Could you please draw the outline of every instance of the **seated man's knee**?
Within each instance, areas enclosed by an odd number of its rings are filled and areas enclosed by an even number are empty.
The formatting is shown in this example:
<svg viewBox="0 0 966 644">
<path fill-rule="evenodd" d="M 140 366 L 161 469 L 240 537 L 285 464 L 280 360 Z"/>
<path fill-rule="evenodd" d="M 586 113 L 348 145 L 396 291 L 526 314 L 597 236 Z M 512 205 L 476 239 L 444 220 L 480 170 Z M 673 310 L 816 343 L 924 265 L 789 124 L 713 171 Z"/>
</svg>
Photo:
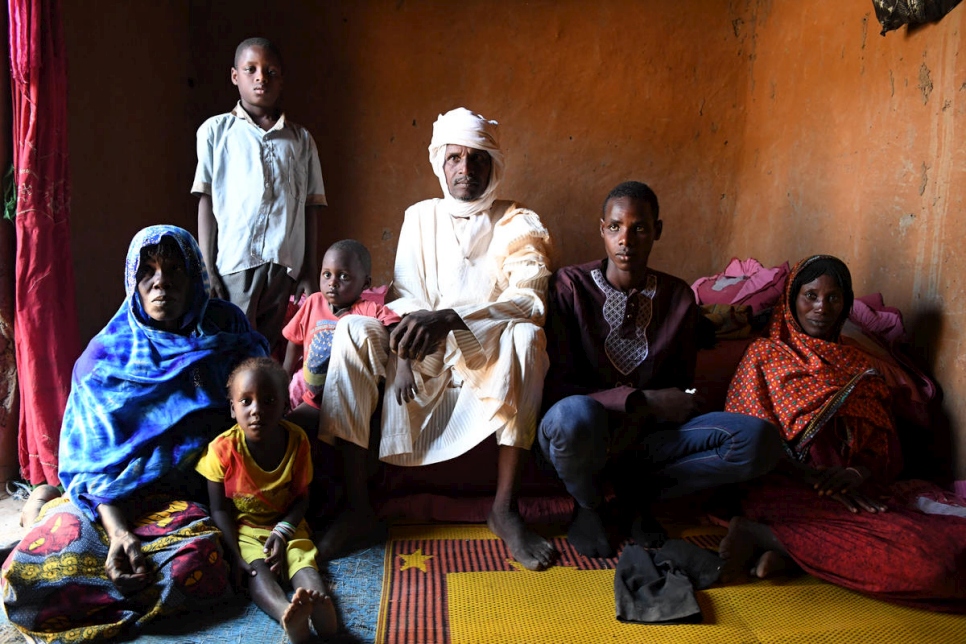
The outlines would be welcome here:
<svg viewBox="0 0 966 644">
<path fill-rule="evenodd" d="M 748 469 L 747 478 L 753 478 L 764 474 L 770 471 L 778 464 L 784 453 L 780 432 L 778 428 L 769 422 L 755 417 L 745 416 L 744 432 L 749 445 L 749 457 L 747 461 Z"/>
<path fill-rule="evenodd" d="M 373 338 L 388 342 L 388 331 L 381 321 L 374 317 L 350 314 L 340 318 L 335 331 L 333 342 L 336 342 L 338 338 L 349 338 L 354 345 L 362 344 L 365 340 Z"/>
<path fill-rule="evenodd" d="M 521 385 L 525 390 L 534 393 L 542 389 L 545 376 L 549 368 L 549 359 L 546 349 L 546 337 L 543 328 L 530 323 L 518 323 L 511 326 L 511 335 L 514 355 L 519 364 L 520 374 L 522 380 Z"/>
<path fill-rule="evenodd" d="M 531 323 L 523 322 L 513 324 L 511 333 L 514 345 L 520 354 L 525 354 L 535 351 L 545 351 L 546 345 L 546 337 L 543 328 Z"/>
<path fill-rule="evenodd" d="M 541 447 L 545 452 L 548 448 L 569 450 L 573 449 L 580 450 L 605 439 L 608 421 L 606 409 L 599 403 L 588 396 L 574 395 L 563 399 L 554 404 L 544 416 L 539 425 L 539 440 Z"/>
</svg>

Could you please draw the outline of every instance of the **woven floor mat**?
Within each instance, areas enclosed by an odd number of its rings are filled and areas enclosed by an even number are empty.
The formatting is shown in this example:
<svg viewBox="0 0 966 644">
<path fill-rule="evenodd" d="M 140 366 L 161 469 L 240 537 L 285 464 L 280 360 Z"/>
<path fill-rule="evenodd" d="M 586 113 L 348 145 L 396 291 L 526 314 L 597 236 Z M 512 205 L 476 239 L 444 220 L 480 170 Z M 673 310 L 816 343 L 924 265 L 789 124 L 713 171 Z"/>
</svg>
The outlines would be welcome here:
<svg viewBox="0 0 966 644">
<path fill-rule="evenodd" d="M 689 643 L 821 643 L 852 644 L 903 642 L 915 643 L 966 642 L 966 616 L 945 615 L 883 603 L 804 575 L 715 587 L 696 593 L 705 620 L 699 625 L 648 625 L 619 623 L 615 617 L 613 578 L 617 559 L 588 559 L 577 554 L 561 536 L 552 540 L 562 555 L 557 566 L 542 572 L 527 571 L 510 558 L 503 543 L 483 526 L 398 526 L 390 530 L 376 643 L 385 644 L 475 643 L 548 644 L 610 642 Z M 704 547 L 715 548 L 724 530 L 709 526 L 678 531 L 677 535 Z"/>
</svg>

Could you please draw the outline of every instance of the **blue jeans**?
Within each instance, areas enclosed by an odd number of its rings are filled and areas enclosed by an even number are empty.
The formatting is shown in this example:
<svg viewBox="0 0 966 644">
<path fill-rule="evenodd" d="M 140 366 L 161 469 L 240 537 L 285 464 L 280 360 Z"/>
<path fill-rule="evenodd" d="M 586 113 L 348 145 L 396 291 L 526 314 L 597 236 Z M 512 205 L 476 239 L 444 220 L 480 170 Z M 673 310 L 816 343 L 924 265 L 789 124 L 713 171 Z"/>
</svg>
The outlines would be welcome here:
<svg viewBox="0 0 966 644">
<path fill-rule="evenodd" d="M 643 435 L 632 445 L 639 458 L 634 462 L 645 467 L 640 472 L 642 490 L 650 481 L 656 485 L 655 500 L 679 497 L 702 490 L 755 478 L 771 470 L 781 458 L 782 448 L 778 430 L 768 422 L 749 416 L 724 412 L 713 412 L 694 418 L 680 426 L 665 423 L 642 431 Z M 608 461 L 611 440 L 623 421 L 590 396 L 576 395 L 561 400 L 550 408 L 540 423 L 537 438 L 541 454 L 554 468 L 569 492 L 581 507 L 597 508 L 603 500 L 600 477 Z"/>
</svg>

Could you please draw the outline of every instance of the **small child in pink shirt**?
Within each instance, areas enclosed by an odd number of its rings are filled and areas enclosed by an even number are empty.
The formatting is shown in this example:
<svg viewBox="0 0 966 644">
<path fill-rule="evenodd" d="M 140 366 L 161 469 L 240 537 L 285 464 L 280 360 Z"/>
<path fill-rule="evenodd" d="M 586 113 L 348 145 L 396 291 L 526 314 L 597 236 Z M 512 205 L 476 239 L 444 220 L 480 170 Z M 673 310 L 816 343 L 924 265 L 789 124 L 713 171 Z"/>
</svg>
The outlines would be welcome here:
<svg viewBox="0 0 966 644">
<path fill-rule="evenodd" d="M 361 293 L 371 285 L 371 256 L 365 246 L 356 240 L 340 240 L 328 248 L 323 258 L 320 276 L 320 292 L 311 295 L 283 330 L 283 336 L 289 341 L 283 366 L 290 375 L 295 372 L 299 359 L 303 359 L 302 371 L 307 388 L 302 401 L 288 418 L 304 427 L 318 426 L 319 406 L 327 372 L 335 328 L 340 318 L 349 314 L 373 317 L 392 328 L 401 318 L 386 306 L 360 298 Z M 409 360 L 397 359 L 396 376 L 393 385 L 398 403 L 409 402 L 415 394 L 415 381 Z"/>
</svg>

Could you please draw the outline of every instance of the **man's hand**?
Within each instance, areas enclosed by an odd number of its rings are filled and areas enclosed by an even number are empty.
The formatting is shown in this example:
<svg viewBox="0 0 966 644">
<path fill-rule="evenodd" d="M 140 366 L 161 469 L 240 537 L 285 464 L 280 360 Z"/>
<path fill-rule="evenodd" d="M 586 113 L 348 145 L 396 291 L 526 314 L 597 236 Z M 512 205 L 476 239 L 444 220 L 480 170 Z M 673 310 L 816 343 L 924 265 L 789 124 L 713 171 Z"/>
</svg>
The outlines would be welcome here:
<svg viewBox="0 0 966 644">
<path fill-rule="evenodd" d="M 149 572 L 146 560 L 142 552 L 140 540 L 132 533 L 128 531 L 123 531 L 111 536 L 109 548 L 105 564 L 105 571 L 108 578 L 123 594 L 132 593 L 146 586 L 151 580 L 152 576 Z"/>
<path fill-rule="evenodd" d="M 686 393 L 677 388 L 669 388 L 656 390 L 643 390 L 642 393 L 646 402 L 647 410 L 654 419 L 660 421 L 667 421 L 679 424 L 683 423 L 696 414 L 699 408 L 700 399 L 693 394 Z"/>
<path fill-rule="evenodd" d="M 446 338 L 450 331 L 467 327 L 461 318 L 451 308 L 440 311 L 429 311 L 423 310 L 410 313 L 404 316 L 399 324 L 391 332 L 389 340 L 389 348 L 402 359 L 421 361 L 427 356 L 437 351 Z"/>
</svg>

